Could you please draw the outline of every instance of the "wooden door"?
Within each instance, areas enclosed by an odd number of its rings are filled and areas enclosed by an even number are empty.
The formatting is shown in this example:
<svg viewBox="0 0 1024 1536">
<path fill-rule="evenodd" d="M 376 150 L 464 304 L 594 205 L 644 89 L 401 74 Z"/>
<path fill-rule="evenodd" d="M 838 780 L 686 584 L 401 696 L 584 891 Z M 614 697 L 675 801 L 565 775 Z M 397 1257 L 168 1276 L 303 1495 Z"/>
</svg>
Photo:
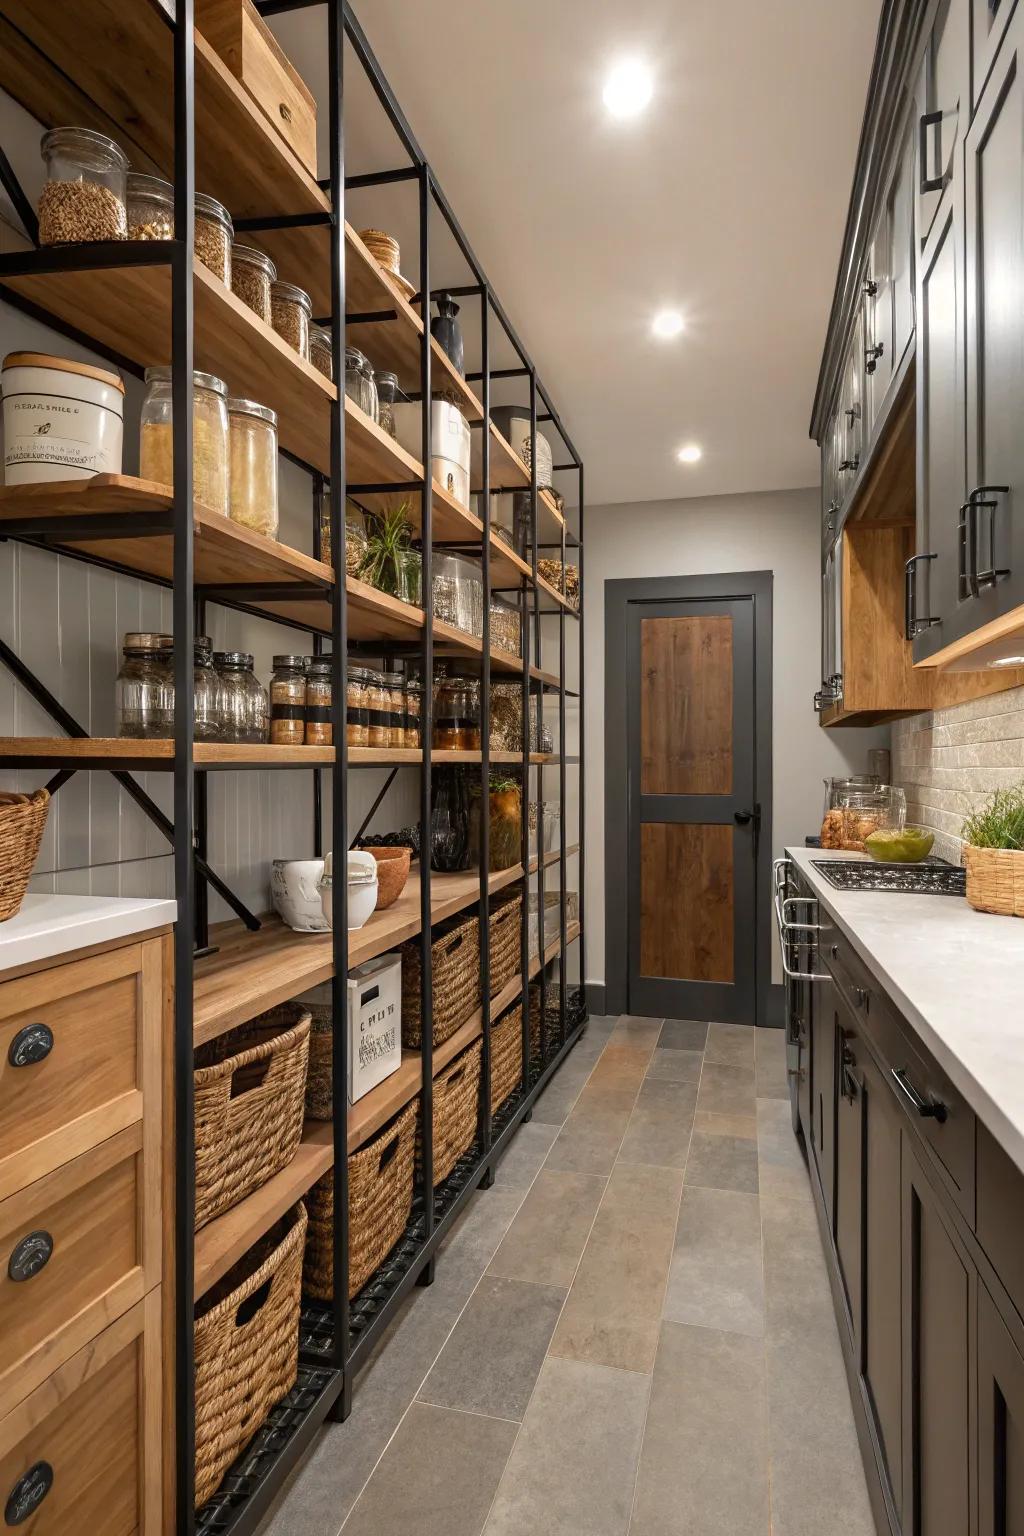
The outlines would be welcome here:
<svg viewBox="0 0 1024 1536">
<path fill-rule="evenodd" d="M 971 1440 L 974 1426 L 972 1313 L 975 1305 L 976 1272 L 918 1159 L 910 1132 L 902 1130 L 902 1203 L 901 1226 L 903 1394 L 903 1529 L 915 1536 L 970 1536 L 976 1530 L 972 1494 Z"/>
<path fill-rule="evenodd" d="M 755 674 L 753 598 L 736 598 L 628 603 L 626 672 L 628 755 L 629 904 L 628 1010 L 633 1013 L 754 1023 L 755 975 L 755 870 L 758 812 L 755 802 Z"/>
<path fill-rule="evenodd" d="M 978 1434 L 979 1536 L 1024 1536 L 1024 1359 L 984 1285 L 979 1285 L 977 1356 L 978 1386 Z"/>
</svg>

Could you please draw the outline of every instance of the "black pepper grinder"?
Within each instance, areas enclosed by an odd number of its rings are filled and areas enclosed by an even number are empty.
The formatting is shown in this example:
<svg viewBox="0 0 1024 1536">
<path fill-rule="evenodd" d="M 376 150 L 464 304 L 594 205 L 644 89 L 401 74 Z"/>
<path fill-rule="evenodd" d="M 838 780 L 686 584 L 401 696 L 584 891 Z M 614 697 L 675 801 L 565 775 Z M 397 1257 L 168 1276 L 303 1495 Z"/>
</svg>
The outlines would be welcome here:
<svg viewBox="0 0 1024 1536">
<path fill-rule="evenodd" d="M 438 313 L 431 321 L 431 334 L 447 355 L 460 376 L 465 377 L 463 336 L 457 318 L 459 306 L 449 293 L 443 292 L 436 298 Z"/>
</svg>

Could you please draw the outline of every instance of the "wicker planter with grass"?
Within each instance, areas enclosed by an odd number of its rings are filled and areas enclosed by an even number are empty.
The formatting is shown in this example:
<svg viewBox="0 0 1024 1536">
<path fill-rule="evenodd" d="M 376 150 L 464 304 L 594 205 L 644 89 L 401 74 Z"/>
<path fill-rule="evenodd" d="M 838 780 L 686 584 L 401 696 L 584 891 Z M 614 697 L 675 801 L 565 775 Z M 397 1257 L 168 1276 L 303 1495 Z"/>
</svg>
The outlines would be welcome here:
<svg viewBox="0 0 1024 1536">
<path fill-rule="evenodd" d="M 965 843 L 963 853 L 966 870 L 966 894 L 968 902 L 976 910 L 996 914 L 1024 917 L 1024 851 L 976 846 Z"/>
<path fill-rule="evenodd" d="M 15 917 L 20 908 L 38 855 L 48 813 L 50 795 L 44 788 L 29 794 L 0 791 L 0 922 Z"/>
</svg>

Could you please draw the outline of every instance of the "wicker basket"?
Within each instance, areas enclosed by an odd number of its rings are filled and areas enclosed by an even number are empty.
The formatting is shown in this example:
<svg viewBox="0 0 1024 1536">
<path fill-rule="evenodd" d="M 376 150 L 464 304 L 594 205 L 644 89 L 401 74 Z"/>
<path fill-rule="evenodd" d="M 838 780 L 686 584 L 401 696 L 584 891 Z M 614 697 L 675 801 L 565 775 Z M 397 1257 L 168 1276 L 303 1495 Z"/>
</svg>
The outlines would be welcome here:
<svg viewBox="0 0 1024 1536">
<path fill-rule="evenodd" d="M 480 966 L 478 918 L 474 916 L 468 919 L 458 918 L 437 926 L 431 945 L 432 969 L 432 1035 L 435 1048 L 449 1039 L 480 1003 Z M 418 1049 L 422 1040 L 421 1001 L 421 965 L 420 942 L 419 938 L 402 945 L 402 1042 L 407 1048 Z"/>
<path fill-rule="evenodd" d="M 964 861 L 966 868 L 966 896 L 970 905 L 977 910 L 997 914 L 1024 917 L 1024 851 L 982 848 L 965 843 L 963 850 Z"/>
<path fill-rule="evenodd" d="M 522 1080 L 522 1008 L 519 1002 L 491 1027 L 491 1112 L 494 1116 L 509 1097 L 519 1086 Z M 536 1022 L 532 1008 L 530 1024 L 531 1055 L 535 1054 L 539 1039 L 539 1007 Z"/>
<path fill-rule="evenodd" d="M 418 1097 L 383 1131 L 348 1158 L 349 1202 L 349 1299 L 355 1296 L 379 1267 L 404 1232 L 412 1205 Z M 333 1295 L 333 1253 L 334 1183 L 332 1171 L 314 1185 L 309 1195 L 309 1226 L 303 1274 L 303 1288 L 315 1298 L 330 1299 Z"/>
<path fill-rule="evenodd" d="M 195 1324 L 195 1499 L 197 1509 L 214 1493 L 226 1470 L 252 1439 L 271 1410 L 294 1386 L 297 1376 L 299 1319 L 303 1249 L 307 1224 L 306 1210 L 300 1202 L 205 1295 L 197 1308 Z"/>
<path fill-rule="evenodd" d="M 309 1045 L 310 1013 L 299 1003 L 286 1003 L 205 1045 L 195 1052 L 195 1165 L 197 1229 L 259 1187 L 290 1162 L 301 1138 Z"/>
<path fill-rule="evenodd" d="M 433 1183 L 436 1187 L 450 1174 L 461 1156 L 472 1145 L 477 1133 L 482 1042 L 478 1040 L 433 1079 Z M 421 1126 L 417 1129 L 417 1166 L 422 1162 Z"/>
<path fill-rule="evenodd" d="M 492 899 L 489 917 L 489 964 L 490 994 L 493 998 L 520 971 L 522 894 L 521 889 L 503 893 Z"/>
<path fill-rule="evenodd" d="M 0 792 L 0 921 L 8 920 L 18 913 L 38 854 L 46 822 L 50 800 L 49 792 L 42 789 L 30 794 Z"/>
</svg>

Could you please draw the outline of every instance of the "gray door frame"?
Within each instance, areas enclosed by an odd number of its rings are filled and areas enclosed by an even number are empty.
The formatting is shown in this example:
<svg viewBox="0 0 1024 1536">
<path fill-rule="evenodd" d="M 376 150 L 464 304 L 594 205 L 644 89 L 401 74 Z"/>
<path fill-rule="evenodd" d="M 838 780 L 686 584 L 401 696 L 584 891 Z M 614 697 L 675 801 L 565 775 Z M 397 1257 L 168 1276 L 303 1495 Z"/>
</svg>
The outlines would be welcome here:
<svg viewBox="0 0 1024 1536">
<path fill-rule="evenodd" d="M 609 1014 L 626 1012 L 628 987 L 629 913 L 623 894 L 630 850 L 628 833 L 627 644 L 629 603 L 648 602 L 751 599 L 754 619 L 754 795 L 762 813 L 755 854 L 754 1021 L 759 1028 L 768 1025 L 771 961 L 772 741 L 772 572 L 758 571 L 709 575 L 607 580 L 605 584 L 605 905 L 606 1007 Z"/>
</svg>

